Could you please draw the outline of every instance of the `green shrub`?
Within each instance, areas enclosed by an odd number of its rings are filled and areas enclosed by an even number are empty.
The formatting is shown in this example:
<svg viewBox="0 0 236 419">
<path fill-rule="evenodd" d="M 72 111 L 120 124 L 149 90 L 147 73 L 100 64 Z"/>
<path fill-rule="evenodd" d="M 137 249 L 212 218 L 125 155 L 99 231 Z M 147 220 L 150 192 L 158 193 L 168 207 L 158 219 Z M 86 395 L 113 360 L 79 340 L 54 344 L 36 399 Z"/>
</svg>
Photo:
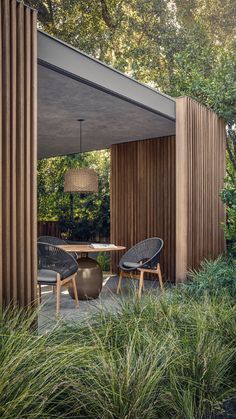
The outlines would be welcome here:
<svg viewBox="0 0 236 419">
<path fill-rule="evenodd" d="M 225 186 L 223 190 L 222 188 L 221 194 L 221 198 L 223 202 L 226 206 L 226 222 L 223 226 L 225 232 L 225 236 L 227 241 L 227 251 L 235 257 L 236 255 L 236 176 L 235 169 L 229 159 L 227 163 L 227 168 L 228 174 L 225 180 Z M 235 158 L 236 160 L 236 155 Z"/>
<path fill-rule="evenodd" d="M 223 301 L 205 299 L 199 302 L 188 299 L 180 303 L 172 298 L 169 291 L 162 297 L 148 295 L 138 302 L 135 298 L 121 304 L 119 313 L 113 314 L 102 313 L 95 318 L 93 325 L 89 328 L 77 323 L 66 325 L 54 333 L 54 339 L 59 342 L 66 337 L 67 341 L 99 348 L 88 368 L 75 375 L 70 377 L 75 397 L 79 402 L 79 408 L 85 417 L 94 418 L 193 418 L 210 417 L 211 413 L 221 409 L 222 402 L 235 395 L 235 362 L 236 314 L 231 299 L 225 297 Z"/>
<path fill-rule="evenodd" d="M 74 403 L 71 396 L 73 394 L 69 389 L 69 383 L 67 378 L 68 370 L 79 362 L 83 366 L 89 353 L 89 348 L 77 347 L 72 348 L 64 342 L 59 344 L 51 345 L 49 342 L 49 336 L 38 336 L 35 329 L 37 313 L 33 313 L 28 310 L 25 311 L 10 307 L 6 311 L 1 313 L 0 326 L 0 417 L 4 419 L 17 418 L 38 418 L 64 416 L 61 412 L 70 412 L 70 403 Z"/>
<path fill-rule="evenodd" d="M 189 282 L 183 285 L 184 291 L 188 291 L 186 292 L 193 297 L 200 298 L 205 295 L 212 296 L 217 296 L 221 299 L 223 295 L 228 294 L 234 299 L 236 298 L 236 260 L 229 258 L 218 257 L 218 259 L 211 261 L 206 260 L 201 263 L 201 268 L 197 271 L 192 271 L 188 273 Z"/>
<path fill-rule="evenodd" d="M 107 254 L 103 252 L 100 252 L 97 257 L 97 261 L 100 265 L 103 272 L 109 272 L 110 270 L 110 256 Z"/>
<path fill-rule="evenodd" d="M 39 337 L 36 326 L 37 312 L 26 311 L 11 307 L 0 313 L 0 416 L 5 419 L 14 418 L 102 418 L 106 419 L 167 418 L 209 418 L 213 413 L 222 411 L 223 402 L 231 399 L 235 394 L 236 349 L 235 262 L 231 259 L 220 258 L 215 261 L 204 261 L 199 271 L 189 273 L 189 283 L 168 289 L 161 295 L 153 293 L 145 294 L 140 301 L 135 295 L 128 300 L 121 301 L 117 313 L 99 311 L 85 322 L 59 322 L 51 332 Z"/>
<path fill-rule="evenodd" d="M 219 260 L 215 262 L 204 262 L 202 272 L 193 274 L 192 280 L 205 284 L 198 288 L 195 282 L 179 288 L 166 290 L 162 295 L 153 293 L 145 294 L 141 300 L 135 296 L 121 302 L 117 313 L 111 313 L 100 311 L 85 322 L 59 322 L 53 330 L 47 334 L 38 336 L 34 327 L 37 314 L 10 308 L 2 313 L 0 324 L 1 352 L 0 375 L 0 416 L 6 419 L 13 418 L 48 418 L 135 419 L 143 418 L 151 419 L 162 418 L 191 419 L 210 418 L 213 413 L 223 411 L 223 402 L 230 400 L 235 394 L 236 349 L 236 313 L 231 281 L 229 276 L 230 266 L 227 274 L 213 267 L 225 266 L 225 261 Z M 216 278 L 216 288 L 210 283 Z M 227 286 L 231 292 L 226 291 Z"/>
</svg>

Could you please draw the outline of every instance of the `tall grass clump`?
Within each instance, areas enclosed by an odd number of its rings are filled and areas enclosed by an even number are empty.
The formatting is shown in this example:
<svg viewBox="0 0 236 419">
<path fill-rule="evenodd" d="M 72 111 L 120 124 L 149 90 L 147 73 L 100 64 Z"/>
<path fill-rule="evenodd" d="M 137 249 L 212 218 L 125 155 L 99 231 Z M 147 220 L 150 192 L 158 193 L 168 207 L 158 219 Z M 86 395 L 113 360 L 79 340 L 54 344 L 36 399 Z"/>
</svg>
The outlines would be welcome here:
<svg viewBox="0 0 236 419">
<path fill-rule="evenodd" d="M 170 295 L 171 291 L 160 297 L 149 294 L 140 301 L 134 298 L 121 304 L 119 312 L 115 314 L 100 313 L 89 328 L 76 323 L 64 326 L 55 333 L 54 338 L 57 342 L 65 338 L 74 343 L 97 347 L 96 361 L 80 373 L 70 377 L 74 395 L 77 400 L 82 417 L 103 418 L 205 418 L 223 409 L 223 402 L 235 396 L 235 334 L 236 318 L 235 307 L 230 299 L 225 297 L 224 301 L 206 299 L 199 301 L 189 299 L 181 302 Z"/>
<path fill-rule="evenodd" d="M 9 308 L 1 314 L 0 416 L 4 418 L 43 418 L 140 419 L 166 419 L 170 418 L 183 419 L 207 419 L 220 412 L 224 412 L 225 404 L 234 399 L 236 392 L 235 378 L 236 364 L 236 314 L 233 288 L 231 282 L 228 291 L 225 283 L 220 294 L 221 280 L 216 278 L 216 287 L 209 285 L 218 274 L 214 273 L 215 265 L 222 266 L 223 261 L 204 263 L 202 272 L 192 274 L 192 283 L 179 287 L 168 289 L 161 295 L 155 292 L 144 294 L 140 301 L 136 296 L 122 300 L 116 313 L 100 311 L 85 322 L 61 322 L 49 333 L 39 337 L 35 328 L 36 313 Z M 199 289 L 197 285 L 198 277 L 205 285 Z"/>
<path fill-rule="evenodd" d="M 0 324 L 0 417 L 5 419 L 16 418 L 29 418 L 33 417 L 37 418 L 52 417 L 66 413 L 69 414 L 70 410 L 71 393 L 69 390 L 69 384 L 67 378 L 68 368 L 72 365 L 79 363 L 84 365 L 88 356 L 89 348 L 77 347 L 72 348 L 67 344 L 66 339 L 63 343 L 50 345 L 50 335 L 38 336 L 36 327 L 37 321 L 37 313 L 29 310 L 20 310 L 10 306 L 8 309 L 1 313 Z M 68 398 L 67 404 L 69 405 L 65 406 L 65 399 Z M 70 360 L 68 364 L 68 357 Z"/>
<path fill-rule="evenodd" d="M 236 260 L 232 258 L 228 257 L 220 257 L 215 260 L 204 260 L 201 264 L 199 271 L 189 271 L 188 276 L 189 281 L 185 284 L 184 283 L 184 288 L 192 297 L 201 298 L 205 295 L 215 296 L 221 298 L 225 293 L 235 300 L 236 298 Z"/>
</svg>

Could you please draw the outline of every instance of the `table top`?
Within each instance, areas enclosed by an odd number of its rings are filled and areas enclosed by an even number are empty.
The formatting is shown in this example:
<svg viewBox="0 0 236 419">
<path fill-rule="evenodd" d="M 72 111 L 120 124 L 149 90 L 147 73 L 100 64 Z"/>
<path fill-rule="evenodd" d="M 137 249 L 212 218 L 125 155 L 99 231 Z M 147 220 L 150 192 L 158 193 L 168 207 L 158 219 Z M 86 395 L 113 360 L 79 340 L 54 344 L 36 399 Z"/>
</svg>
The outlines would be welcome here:
<svg viewBox="0 0 236 419">
<path fill-rule="evenodd" d="M 67 252 L 89 253 L 106 252 L 117 251 L 121 251 L 126 249 L 127 248 L 123 246 L 107 247 L 103 247 L 101 244 L 101 247 L 96 247 L 94 248 L 88 245 L 70 244 L 63 244 L 57 246 Z"/>
</svg>

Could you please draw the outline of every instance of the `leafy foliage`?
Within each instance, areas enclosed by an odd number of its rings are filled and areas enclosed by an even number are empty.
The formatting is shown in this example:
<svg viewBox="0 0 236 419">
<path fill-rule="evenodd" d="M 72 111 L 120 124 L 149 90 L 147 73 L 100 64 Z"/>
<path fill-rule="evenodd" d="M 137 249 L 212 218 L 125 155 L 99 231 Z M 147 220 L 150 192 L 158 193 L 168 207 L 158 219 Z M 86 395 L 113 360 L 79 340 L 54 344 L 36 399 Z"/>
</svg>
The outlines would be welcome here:
<svg viewBox="0 0 236 419">
<path fill-rule="evenodd" d="M 176 73 L 176 57 L 188 55 L 188 61 L 190 73 L 194 73 L 205 49 L 214 49 L 214 55 L 217 59 L 218 55 L 235 47 L 235 0 L 229 0 L 225 3 L 213 0 L 170 1 L 158 0 L 151 0 L 147 2 L 143 0 L 122 0 L 118 1 L 110 0 L 88 1 L 62 0 L 28 0 L 27 2 L 38 9 L 40 24 L 45 31 L 100 59 L 133 76 L 144 82 L 152 83 L 166 92 L 171 92 L 173 85 L 172 78 Z M 216 77 L 219 71 L 211 65 L 211 54 L 206 61 L 201 62 L 203 70 L 202 75 L 209 74 L 208 65 Z"/>
<path fill-rule="evenodd" d="M 27 0 L 28 4 L 39 9 L 40 25 L 45 31 L 102 60 L 122 71 L 173 96 L 188 95 L 210 107 L 220 116 L 226 119 L 228 126 L 227 149 L 228 160 L 227 167 L 226 188 L 222 196 L 228 206 L 226 231 L 227 237 L 236 236 L 235 227 L 236 211 L 234 205 L 229 204 L 233 198 L 228 199 L 230 190 L 234 194 L 236 183 L 235 175 L 236 167 L 236 133 L 235 129 L 236 99 L 236 28 L 235 23 L 236 15 L 235 0 L 227 0 L 223 2 L 216 0 L 178 0 L 172 1 L 158 0 L 118 0 L 81 1 L 69 0 Z M 55 203 L 49 195 L 44 209 L 48 208 L 48 217 L 55 216 Z M 39 211 L 41 215 L 43 210 L 41 204 Z M 97 211 L 94 207 L 91 212 Z"/>
<path fill-rule="evenodd" d="M 236 254 L 236 190 L 235 186 L 231 182 L 227 182 L 227 183 L 221 194 L 221 196 L 223 201 L 226 205 L 227 216 L 227 220 L 225 228 L 225 233 L 227 241 L 229 253 L 231 253 L 235 258 Z"/>
<path fill-rule="evenodd" d="M 59 157 L 41 160 L 38 163 L 38 217 L 40 221 L 55 220 L 59 220 L 66 233 L 70 226 L 70 199 L 69 194 L 64 193 L 64 175 L 68 168 L 90 167 L 95 169 L 98 174 L 99 180 L 99 191 L 98 195 L 90 194 L 74 194 L 74 205 L 75 225 L 73 226 L 75 231 L 75 237 L 86 240 L 99 234 L 103 237 L 109 237 L 109 188 L 110 166 L 110 153 L 106 150 L 102 152 L 93 152 L 80 154 L 72 156 Z"/>
<path fill-rule="evenodd" d="M 204 260 L 201 264 L 201 268 L 197 271 L 189 271 L 188 276 L 189 281 L 182 286 L 180 292 L 184 291 L 189 296 L 192 298 L 203 298 L 204 296 L 208 298 L 213 297 L 222 299 L 225 294 L 229 294 L 234 301 L 236 297 L 236 264 L 234 259 L 221 257 L 213 261 Z"/>
<path fill-rule="evenodd" d="M 99 253 L 96 259 L 99 264 L 100 265 L 103 272 L 110 272 L 110 255 L 106 253 L 102 252 L 100 253 Z"/>
</svg>

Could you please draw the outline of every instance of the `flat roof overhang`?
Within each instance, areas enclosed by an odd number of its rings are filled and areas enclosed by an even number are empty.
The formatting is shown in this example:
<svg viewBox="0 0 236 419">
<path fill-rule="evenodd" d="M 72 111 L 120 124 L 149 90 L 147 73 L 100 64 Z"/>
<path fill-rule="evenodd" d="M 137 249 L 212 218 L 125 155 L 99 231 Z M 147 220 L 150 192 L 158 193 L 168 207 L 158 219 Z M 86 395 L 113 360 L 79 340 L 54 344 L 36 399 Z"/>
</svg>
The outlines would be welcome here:
<svg viewBox="0 0 236 419">
<path fill-rule="evenodd" d="M 109 148 L 112 144 L 166 136 L 175 134 L 175 100 L 146 85 L 142 84 L 120 72 L 76 49 L 38 30 L 38 159 L 42 158 L 75 153 L 79 151 L 79 127 L 78 118 L 84 118 L 82 151 L 88 151 Z"/>
</svg>

